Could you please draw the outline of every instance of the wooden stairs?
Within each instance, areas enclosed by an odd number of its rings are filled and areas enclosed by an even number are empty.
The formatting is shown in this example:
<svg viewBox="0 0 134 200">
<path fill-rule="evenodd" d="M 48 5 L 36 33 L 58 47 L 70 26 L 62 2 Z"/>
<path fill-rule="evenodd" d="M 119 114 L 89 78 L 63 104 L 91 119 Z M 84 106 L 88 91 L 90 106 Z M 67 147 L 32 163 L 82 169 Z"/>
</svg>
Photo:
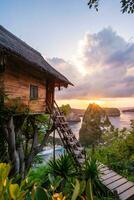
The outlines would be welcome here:
<svg viewBox="0 0 134 200">
<path fill-rule="evenodd" d="M 63 113 L 60 110 L 60 109 L 55 101 L 54 100 L 54 105 L 53 109 L 47 104 L 48 105 L 47 108 L 49 112 L 50 114 L 51 112 L 51 117 L 55 125 L 55 127 L 59 135 L 64 146 L 64 147 L 69 154 L 71 154 L 74 160 L 75 164 L 79 167 L 85 162 L 85 151 L 84 149 L 76 138 L 71 129 L 70 129 L 68 124 Z"/>
</svg>

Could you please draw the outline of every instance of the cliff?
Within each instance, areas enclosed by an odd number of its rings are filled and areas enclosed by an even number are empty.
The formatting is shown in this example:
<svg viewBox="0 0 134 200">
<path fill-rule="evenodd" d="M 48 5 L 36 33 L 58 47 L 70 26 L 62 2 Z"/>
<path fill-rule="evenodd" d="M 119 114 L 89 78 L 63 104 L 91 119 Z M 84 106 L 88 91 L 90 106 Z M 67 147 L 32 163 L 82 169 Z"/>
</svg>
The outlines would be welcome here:
<svg viewBox="0 0 134 200">
<path fill-rule="evenodd" d="M 106 112 L 107 116 L 112 117 L 116 117 L 120 116 L 120 110 L 117 108 L 104 108 L 102 109 Z"/>
<path fill-rule="evenodd" d="M 100 142 L 101 138 L 101 136 L 105 128 L 105 127 L 109 127 L 111 124 L 106 114 L 104 109 L 99 106 L 95 104 L 89 104 L 89 105 L 84 115 L 82 125 L 79 133 L 79 137 L 81 144 L 87 146 L 92 144 L 96 144 Z"/>
</svg>

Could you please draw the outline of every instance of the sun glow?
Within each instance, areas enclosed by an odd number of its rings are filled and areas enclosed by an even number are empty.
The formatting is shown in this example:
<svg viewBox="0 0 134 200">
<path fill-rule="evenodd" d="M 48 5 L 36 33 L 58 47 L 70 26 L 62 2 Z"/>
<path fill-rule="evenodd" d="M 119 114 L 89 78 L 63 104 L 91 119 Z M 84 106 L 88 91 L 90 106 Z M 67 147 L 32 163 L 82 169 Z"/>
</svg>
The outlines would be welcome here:
<svg viewBox="0 0 134 200">
<path fill-rule="evenodd" d="M 134 97 L 131 97 L 127 98 L 106 98 L 98 99 L 86 100 L 80 99 L 82 100 L 77 99 L 73 99 L 59 100 L 57 101 L 60 107 L 63 104 L 71 104 L 69 105 L 73 108 L 83 109 L 86 109 L 90 103 L 95 103 L 101 106 L 102 107 L 115 107 L 119 108 L 128 107 L 134 107 Z"/>
<path fill-rule="evenodd" d="M 95 103 L 103 107 L 107 106 L 107 102 L 106 101 L 97 99 L 98 100 L 84 100 L 73 99 L 69 100 L 59 100 L 57 101 L 59 105 L 60 106 L 64 104 L 71 104 L 69 105 L 73 108 L 83 109 L 86 109 L 90 103 Z"/>
</svg>

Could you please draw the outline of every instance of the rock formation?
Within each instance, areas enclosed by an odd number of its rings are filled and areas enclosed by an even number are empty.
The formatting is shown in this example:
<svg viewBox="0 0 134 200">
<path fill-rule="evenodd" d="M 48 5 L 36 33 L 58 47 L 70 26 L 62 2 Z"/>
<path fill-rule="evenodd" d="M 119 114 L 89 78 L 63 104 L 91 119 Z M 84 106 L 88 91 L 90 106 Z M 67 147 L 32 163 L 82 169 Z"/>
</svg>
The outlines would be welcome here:
<svg viewBox="0 0 134 200">
<path fill-rule="evenodd" d="M 95 104 L 90 104 L 87 109 L 84 116 L 81 128 L 79 133 L 79 137 L 81 144 L 87 146 L 93 144 L 99 143 L 101 139 L 101 136 L 105 128 L 111 125 L 107 116 L 104 109 L 103 109 L 99 106 Z"/>
</svg>

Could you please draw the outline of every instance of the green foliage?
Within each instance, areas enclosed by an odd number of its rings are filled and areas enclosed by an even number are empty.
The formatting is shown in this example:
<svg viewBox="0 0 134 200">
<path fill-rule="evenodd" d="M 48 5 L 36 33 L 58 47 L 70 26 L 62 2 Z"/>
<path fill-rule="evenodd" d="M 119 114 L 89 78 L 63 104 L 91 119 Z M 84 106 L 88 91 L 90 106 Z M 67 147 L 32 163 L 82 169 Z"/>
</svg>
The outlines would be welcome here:
<svg viewBox="0 0 134 200">
<path fill-rule="evenodd" d="M 34 159 L 33 160 L 33 165 L 43 164 L 44 160 L 43 156 L 41 155 L 36 155 Z"/>
<path fill-rule="evenodd" d="M 12 167 L 12 174 L 14 174 L 19 171 L 19 172 L 22 176 L 26 174 L 31 166 L 32 162 L 41 162 L 41 158 L 39 161 L 39 158 L 35 158 L 35 157 L 42 149 L 45 145 L 48 137 L 50 133 L 53 126 L 53 122 L 50 118 L 50 115 L 45 114 L 43 115 L 30 115 L 27 109 L 22 109 L 22 103 L 20 98 L 13 99 L 9 99 L 4 90 L 2 89 L 1 88 L 0 95 L 0 161 L 3 162 L 11 162 L 13 166 Z M 11 131 L 12 135 L 12 137 L 11 138 L 15 141 L 11 142 L 10 143 L 8 139 Z M 18 167 L 17 160 L 20 159 L 20 165 L 21 165 L 18 170 L 17 165 Z M 15 115 L 19 113 L 17 112 L 21 112 L 25 115 Z M 11 150 L 14 149 L 15 153 Z M 18 149 L 22 149 L 19 152 Z"/>
<path fill-rule="evenodd" d="M 66 154 L 65 154 L 63 155 L 62 155 L 54 161 L 53 160 L 49 161 L 48 166 L 48 171 L 50 175 L 51 179 L 53 177 L 59 177 L 61 181 L 60 182 L 59 186 L 57 187 L 57 191 L 64 191 L 63 194 L 67 196 L 70 196 L 72 194 L 73 190 L 72 183 L 74 183 L 76 178 L 76 171 L 71 158 L 69 157 L 72 157 Z"/>
<path fill-rule="evenodd" d="M 67 105 L 62 105 L 60 108 L 60 109 L 64 114 L 66 116 L 71 113 L 71 108 L 69 104 L 65 104 Z"/>
<path fill-rule="evenodd" d="M 10 170 L 10 165 L 2 163 L 0 163 L 0 199 L 3 200 L 9 199 L 16 200 L 24 200 L 26 195 L 26 193 L 27 191 L 22 188 L 24 181 L 20 186 L 17 184 L 13 184 L 11 180 L 8 179 L 8 177 Z"/>
<path fill-rule="evenodd" d="M 98 164 L 96 160 L 92 157 L 89 158 L 79 173 L 77 172 L 76 171 L 71 160 L 69 156 L 65 154 L 56 160 L 55 163 L 52 159 L 45 167 L 40 167 L 37 169 L 31 171 L 29 175 L 29 180 L 34 182 L 38 182 L 38 184 L 44 188 L 46 188 L 47 194 L 49 197 L 53 197 L 53 199 L 64 199 L 64 197 L 69 200 L 76 200 L 74 199 L 82 200 L 89 199 L 93 200 L 97 199 L 100 200 L 104 200 L 103 197 L 106 196 L 111 196 L 105 190 L 105 189 L 100 182 L 99 177 Z M 40 181 L 38 180 L 41 179 Z"/>
<path fill-rule="evenodd" d="M 58 186 L 58 182 L 56 177 L 55 180 L 55 185 L 50 185 L 52 186 L 49 190 L 49 191 L 38 185 L 37 183 L 35 184 L 34 185 L 29 183 L 28 179 L 24 180 L 19 184 L 15 183 L 13 183 L 12 179 L 9 179 L 8 177 L 10 170 L 10 165 L 2 163 L 0 163 L 0 200 L 45 200 L 50 200 L 54 199 L 53 196 L 54 194 L 55 196 L 55 190 L 56 190 Z M 57 199 L 56 197 L 56 200 L 63 200 L 61 198 Z"/>
<path fill-rule="evenodd" d="M 79 195 L 80 191 L 80 183 L 76 178 L 76 184 L 74 188 L 73 194 L 71 200 L 76 200 Z"/>
<path fill-rule="evenodd" d="M 6 137 L 5 139 L 5 134 L 3 132 L 3 123 L 4 121 L 8 116 L 11 112 L 11 111 L 4 107 L 3 103 L 4 101 L 7 97 L 7 95 L 6 95 L 4 90 L 0 88 L 0 162 L 6 162 L 8 157 L 7 146 Z"/>
<path fill-rule="evenodd" d="M 50 199 L 48 194 L 46 190 L 44 188 L 40 187 L 35 187 L 35 191 L 34 189 L 32 196 L 33 194 L 33 199 L 36 200 L 49 200 Z"/>
<path fill-rule="evenodd" d="M 88 160 L 87 158 L 83 171 L 84 179 L 86 182 L 86 193 L 89 198 L 89 199 L 93 199 L 93 196 L 101 197 L 103 195 L 101 194 L 106 195 L 106 193 L 105 189 L 99 179 L 99 169 L 98 171 L 99 165 L 96 160 L 92 155 Z"/>
<path fill-rule="evenodd" d="M 104 141 L 106 141 L 105 144 L 105 146 L 101 146 L 97 148 L 96 152 L 96 156 L 98 160 L 107 165 L 120 174 L 127 177 L 129 180 L 133 180 L 134 182 L 134 176 L 133 172 L 134 168 L 134 123 L 132 120 L 131 124 L 131 128 L 130 131 L 122 130 L 121 131 L 117 129 L 106 133 L 107 135 L 107 137 L 103 137 Z"/>
<path fill-rule="evenodd" d="M 121 5 L 121 9 L 122 13 L 126 13 L 124 12 L 130 13 L 134 13 L 134 0 L 120 0 Z M 89 0 L 88 3 L 89 8 L 91 9 L 92 7 L 96 9 L 96 11 L 98 11 L 99 3 L 100 0 Z"/>
<path fill-rule="evenodd" d="M 75 174 L 73 172 L 74 170 L 74 166 L 72 166 L 72 162 L 70 160 L 69 156 L 65 155 L 63 155 L 54 162 L 52 159 L 48 164 L 47 164 L 44 166 L 37 168 L 39 169 L 32 170 L 29 174 L 29 180 L 32 181 L 36 182 L 47 189 L 50 196 L 51 196 L 55 193 L 59 193 L 62 191 L 64 195 L 68 196 L 72 196 L 71 195 L 73 191 L 73 187 L 72 184 L 73 180 L 71 179 L 75 178 Z M 74 174 L 74 176 L 72 175 Z"/>
<path fill-rule="evenodd" d="M 88 5 L 90 9 L 93 7 L 97 10 L 95 11 L 98 11 L 99 0 L 89 0 Z"/>
<path fill-rule="evenodd" d="M 72 160 L 68 154 L 63 154 L 65 155 L 62 155 L 57 159 L 54 161 L 53 160 L 49 161 L 48 165 L 49 171 L 50 174 L 59 176 L 63 178 L 63 179 L 67 179 L 67 178 L 75 175 L 76 171 L 73 164 L 72 165 Z"/>
<path fill-rule="evenodd" d="M 33 170 L 31 170 L 28 177 L 30 181 L 37 183 L 44 188 L 46 188 L 47 189 L 50 196 L 54 194 L 56 191 L 56 193 L 60 193 L 61 191 L 65 194 L 63 195 L 69 196 L 71 195 L 73 191 L 73 187 L 72 184 L 73 180 L 71 179 L 75 178 L 74 167 L 68 155 L 65 154 L 57 159 L 56 160 L 55 162 L 52 160 L 48 162 L 49 163 L 45 165 Z"/>
<path fill-rule="evenodd" d="M 33 182 L 38 184 L 39 185 L 45 184 L 44 185 L 47 183 L 48 183 L 48 167 L 46 164 L 45 166 L 41 166 L 37 168 L 33 169 L 31 169 L 28 175 L 28 178 L 30 182 Z"/>
</svg>

